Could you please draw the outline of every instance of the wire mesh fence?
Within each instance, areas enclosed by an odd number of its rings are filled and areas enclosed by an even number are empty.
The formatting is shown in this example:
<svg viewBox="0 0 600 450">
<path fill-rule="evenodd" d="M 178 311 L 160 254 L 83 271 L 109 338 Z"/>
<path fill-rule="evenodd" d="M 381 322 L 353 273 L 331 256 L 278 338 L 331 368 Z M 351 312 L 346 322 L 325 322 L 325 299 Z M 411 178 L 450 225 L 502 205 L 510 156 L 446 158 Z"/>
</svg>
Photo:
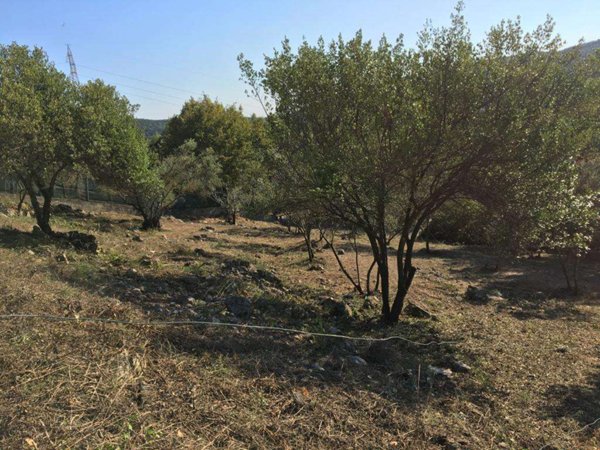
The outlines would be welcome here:
<svg viewBox="0 0 600 450">
<path fill-rule="evenodd" d="M 81 176 L 69 183 L 65 182 L 56 184 L 54 194 L 54 199 L 71 199 L 85 201 L 106 202 L 118 204 L 125 204 L 122 198 L 117 194 L 99 185 L 91 178 Z M 14 177 L 0 176 L 0 192 L 4 192 L 12 194 L 18 194 L 24 190 L 22 186 Z"/>
</svg>

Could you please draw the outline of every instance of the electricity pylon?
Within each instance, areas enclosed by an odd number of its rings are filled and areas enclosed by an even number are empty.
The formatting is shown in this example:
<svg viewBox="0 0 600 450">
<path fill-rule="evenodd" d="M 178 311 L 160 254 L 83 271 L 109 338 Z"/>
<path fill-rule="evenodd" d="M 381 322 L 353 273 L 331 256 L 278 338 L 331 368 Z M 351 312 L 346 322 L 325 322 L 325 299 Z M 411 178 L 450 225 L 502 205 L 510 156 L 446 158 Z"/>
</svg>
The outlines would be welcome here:
<svg viewBox="0 0 600 450">
<path fill-rule="evenodd" d="M 79 80 L 77 72 L 77 70 L 72 52 L 69 45 L 67 43 L 67 56 L 68 62 L 70 66 L 70 77 L 73 82 L 79 84 Z"/>
</svg>

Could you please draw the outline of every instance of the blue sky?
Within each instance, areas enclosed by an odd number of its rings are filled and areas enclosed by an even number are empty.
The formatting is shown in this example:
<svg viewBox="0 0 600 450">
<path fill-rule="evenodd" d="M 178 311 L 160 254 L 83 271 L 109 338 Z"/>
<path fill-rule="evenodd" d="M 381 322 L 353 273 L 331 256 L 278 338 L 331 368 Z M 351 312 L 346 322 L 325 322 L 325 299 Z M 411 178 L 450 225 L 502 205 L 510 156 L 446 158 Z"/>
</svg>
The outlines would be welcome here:
<svg viewBox="0 0 600 450">
<path fill-rule="evenodd" d="M 397 0 L 299 0 L 218 0 L 126 1 L 106 0 L 54 1 L 0 0 L 0 43 L 6 44 L 15 41 L 21 44 L 42 46 L 60 69 L 68 71 L 66 60 L 66 44 L 70 43 L 78 68 L 80 81 L 99 77 L 114 85 L 140 107 L 137 117 L 154 118 L 167 118 L 178 112 L 183 102 L 191 96 L 206 94 L 227 104 L 236 103 L 242 105 L 246 113 L 261 113 L 258 104 L 243 93 L 245 88 L 239 77 L 236 56 L 241 52 L 259 64 L 264 53 L 270 53 L 286 35 L 296 45 L 304 36 L 312 43 L 321 35 L 329 41 L 340 33 L 345 37 L 351 37 L 357 29 L 362 29 L 365 36 L 377 40 L 384 32 L 390 39 L 404 33 L 406 45 L 414 44 L 416 35 L 428 18 L 436 25 L 445 25 L 456 1 L 430 0 L 411 1 Z M 547 13 L 557 21 L 557 30 L 570 46 L 583 37 L 586 41 L 600 39 L 600 0 L 507 0 L 499 1 L 467 0 L 465 14 L 475 40 L 480 40 L 488 29 L 502 19 L 521 16 L 524 29 L 530 29 L 544 21 Z"/>
</svg>

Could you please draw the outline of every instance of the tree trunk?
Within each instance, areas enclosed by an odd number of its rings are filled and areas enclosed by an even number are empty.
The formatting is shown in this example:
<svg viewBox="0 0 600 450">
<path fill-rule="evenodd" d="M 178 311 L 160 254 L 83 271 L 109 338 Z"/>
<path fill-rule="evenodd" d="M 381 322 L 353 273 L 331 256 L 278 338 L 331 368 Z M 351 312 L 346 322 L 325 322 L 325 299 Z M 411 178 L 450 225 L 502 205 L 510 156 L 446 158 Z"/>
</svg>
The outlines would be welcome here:
<svg viewBox="0 0 600 450">
<path fill-rule="evenodd" d="M 19 201 L 17 207 L 17 214 L 21 214 L 22 209 L 25 199 L 27 195 L 27 191 L 24 189 L 20 191 L 19 192 Z"/>
<path fill-rule="evenodd" d="M 399 247 L 396 255 L 398 271 L 398 286 L 392 307 L 390 313 L 386 319 L 387 323 L 393 324 L 398 322 L 401 313 L 404 305 L 405 299 L 408 293 L 417 269 L 412 264 L 412 258 L 417 231 L 413 231 L 412 235 L 406 232 L 400 240 Z"/>
<path fill-rule="evenodd" d="M 160 229 L 161 227 L 161 222 L 160 224 L 161 217 L 159 216 L 143 216 L 144 219 L 142 225 L 142 229 L 145 230 Z"/>
<path fill-rule="evenodd" d="M 30 198 L 31 204 L 35 214 L 36 222 L 40 229 L 47 235 L 54 235 L 50 225 L 51 205 L 53 188 L 40 189 L 43 199 L 43 203 L 41 206 L 38 200 L 36 190 L 31 183 L 23 181 L 24 184 Z"/>
<path fill-rule="evenodd" d="M 388 324 L 393 322 L 391 318 L 390 300 L 389 291 L 390 293 L 389 284 L 389 270 L 387 258 L 379 262 L 379 273 L 381 284 L 382 310 L 382 318 L 383 322 Z"/>
<path fill-rule="evenodd" d="M 314 249 L 313 249 L 311 240 L 312 228 L 310 227 L 302 227 L 301 230 L 305 243 L 308 256 L 309 262 L 313 262 L 314 258 Z"/>
<path fill-rule="evenodd" d="M 572 287 L 568 271 L 568 266 L 567 268 L 568 263 L 568 259 L 567 258 L 563 259 L 559 255 L 559 260 L 566 282 L 568 290 L 571 291 L 573 290 Z"/>
<path fill-rule="evenodd" d="M 371 275 L 373 267 L 376 265 L 376 260 L 373 260 L 367 272 L 366 281 L 366 291 L 367 295 L 371 295 L 374 291 L 371 290 Z"/>
</svg>

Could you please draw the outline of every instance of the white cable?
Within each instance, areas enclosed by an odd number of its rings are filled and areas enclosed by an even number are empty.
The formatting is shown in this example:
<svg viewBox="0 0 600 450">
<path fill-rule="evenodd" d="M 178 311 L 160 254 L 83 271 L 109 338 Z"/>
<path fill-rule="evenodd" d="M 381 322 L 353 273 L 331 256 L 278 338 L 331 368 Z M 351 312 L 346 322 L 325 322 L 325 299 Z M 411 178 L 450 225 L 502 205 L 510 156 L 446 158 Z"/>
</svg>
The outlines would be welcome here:
<svg viewBox="0 0 600 450">
<path fill-rule="evenodd" d="M 459 342 L 453 341 L 442 341 L 438 342 L 432 341 L 424 343 L 414 341 L 399 335 L 395 335 L 382 338 L 358 336 L 352 336 L 337 334 L 314 332 L 307 331 L 274 326 L 268 326 L 205 321 L 195 320 L 169 321 L 133 321 L 117 319 L 112 319 L 88 317 L 76 317 L 58 316 L 38 314 L 5 314 L 0 316 L 0 320 L 21 319 L 31 319 L 35 318 L 52 321 L 77 322 L 107 323 L 128 325 L 149 326 L 167 326 L 202 325 L 218 327 L 227 327 L 257 330 L 275 331 L 321 337 L 326 337 L 359 341 L 374 342 L 382 342 L 394 340 L 399 340 L 419 346 L 427 346 L 449 344 L 456 344 Z"/>
</svg>

